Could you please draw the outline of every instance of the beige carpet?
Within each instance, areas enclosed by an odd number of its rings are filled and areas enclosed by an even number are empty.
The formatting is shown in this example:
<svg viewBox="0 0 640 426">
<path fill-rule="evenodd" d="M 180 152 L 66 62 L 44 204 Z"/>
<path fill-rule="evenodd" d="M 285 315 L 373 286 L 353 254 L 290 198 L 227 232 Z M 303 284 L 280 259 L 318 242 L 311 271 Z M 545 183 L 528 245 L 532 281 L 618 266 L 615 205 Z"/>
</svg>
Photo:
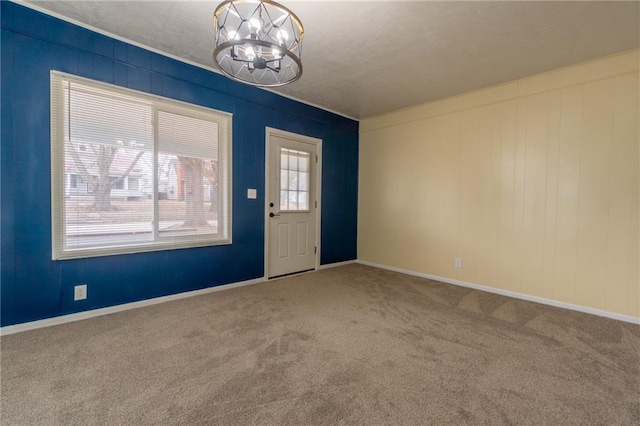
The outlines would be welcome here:
<svg viewBox="0 0 640 426">
<path fill-rule="evenodd" d="M 274 424 L 304 425 L 309 424 L 537 424 L 640 425 L 640 326 L 516 300 L 359 265 L 347 266 L 143 308 L 55 327 L 6 336 L 1 338 L 1 425 L 178 424 L 218 424 L 225 425 Z"/>
</svg>

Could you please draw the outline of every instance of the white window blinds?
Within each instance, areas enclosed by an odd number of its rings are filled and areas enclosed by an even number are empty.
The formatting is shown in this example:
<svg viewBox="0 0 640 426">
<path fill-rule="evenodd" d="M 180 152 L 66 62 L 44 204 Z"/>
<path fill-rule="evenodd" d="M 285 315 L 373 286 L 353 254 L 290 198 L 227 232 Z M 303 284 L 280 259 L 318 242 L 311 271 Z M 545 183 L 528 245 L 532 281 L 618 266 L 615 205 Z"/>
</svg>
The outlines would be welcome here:
<svg viewBox="0 0 640 426">
<path fill-rule="evenodd" d="M 150 151 L 153 147 L 153 134 L 152 119 L 153 109 L 151 103 L 138 100 L 123 95 L 116 97 L 108 91 L 81 84 L 65 81 L 63 84 L 64 96 L 67 107 L 65 115 L 69 139 L 74 142 L 97 143 L 108 145 L 143 147 Z"/>
</svg>

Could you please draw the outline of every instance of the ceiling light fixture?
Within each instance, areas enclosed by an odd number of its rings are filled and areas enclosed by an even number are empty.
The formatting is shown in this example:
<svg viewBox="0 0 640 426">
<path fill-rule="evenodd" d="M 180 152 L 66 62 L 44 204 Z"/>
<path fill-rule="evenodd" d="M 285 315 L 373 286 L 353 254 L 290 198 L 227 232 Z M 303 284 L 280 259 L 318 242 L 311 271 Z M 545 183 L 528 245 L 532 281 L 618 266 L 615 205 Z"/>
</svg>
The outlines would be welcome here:
<svg viewBox="0 0 640 426">
<path fill-rule="evenodd" d="M 269 0 L 226 0 L 217 7 L 212 18 L 215 31 L 215 49 L 213 53 L 213 60 L 224 74 L 235 80 L 257 86 L 274 87 L 285 85 L 298 80 L 302 74 L 301 45 L 304 33 L 303 27 L 296 15 L 284 6 Z"/>
</svg>

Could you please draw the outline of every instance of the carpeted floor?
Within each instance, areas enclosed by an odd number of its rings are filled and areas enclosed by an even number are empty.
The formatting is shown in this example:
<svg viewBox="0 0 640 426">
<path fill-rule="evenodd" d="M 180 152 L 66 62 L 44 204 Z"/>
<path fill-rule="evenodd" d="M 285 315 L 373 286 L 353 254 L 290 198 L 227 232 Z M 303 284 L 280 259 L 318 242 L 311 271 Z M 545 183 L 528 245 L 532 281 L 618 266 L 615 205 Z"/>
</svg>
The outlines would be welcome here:
<svg viewBox="0 0 640 426">
<path fill-rule="evenodd" d="M 236 425 L 379 424 L 540 424 L 640 425 L 640 326 L 522 301 L 355 264 L 256 285 L 223 291 L 54 327 L 6 336 L 1 338 L 1 425 L 178 424 Z"/>
</svg>

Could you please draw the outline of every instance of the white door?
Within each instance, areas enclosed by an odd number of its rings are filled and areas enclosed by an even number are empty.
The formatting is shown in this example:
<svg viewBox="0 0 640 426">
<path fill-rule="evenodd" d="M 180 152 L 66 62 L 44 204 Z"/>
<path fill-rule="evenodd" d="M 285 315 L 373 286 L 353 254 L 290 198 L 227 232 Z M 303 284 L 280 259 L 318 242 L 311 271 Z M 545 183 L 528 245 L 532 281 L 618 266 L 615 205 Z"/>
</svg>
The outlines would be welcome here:
<svg viewBox="0 0 640 426">
<path fill-rule="evenodd" d="M 269 278 L 315 269 L 316 265 L 317 210 L 316 185 L 318 162 L 318 140 L 268 128 L 267 135 L 268 162 L 267 169 L 267 242 L 266 267 Z"/>
</svg>

